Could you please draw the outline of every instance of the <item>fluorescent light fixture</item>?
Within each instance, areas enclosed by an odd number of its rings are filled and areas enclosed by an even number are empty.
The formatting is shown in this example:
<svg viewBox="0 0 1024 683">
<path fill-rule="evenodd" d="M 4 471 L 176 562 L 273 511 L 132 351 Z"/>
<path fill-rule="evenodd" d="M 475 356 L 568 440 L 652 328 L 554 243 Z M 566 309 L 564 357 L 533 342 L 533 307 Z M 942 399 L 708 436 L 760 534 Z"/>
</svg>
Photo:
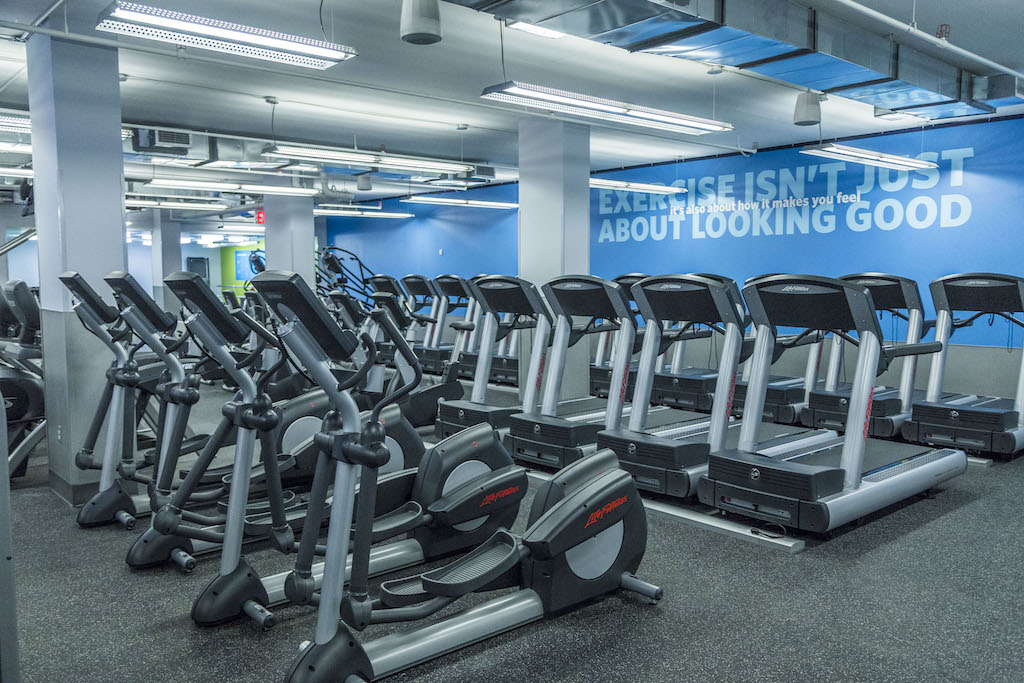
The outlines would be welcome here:
<svg viewBox="0 0 1024 683">
<path fill-rule="evenodd" d="M 31 144 L 27 143 L 4 142 L 0 142 L 0 152 L 24 154 L 32 154 L 32 149 Z"/>
<path fill-rule="evenodd" d="M 143 208 L 156 208 L 160 206 L 160 202 L 155 200 L 143 199 L 127 199 L 125 203 L 126 208 L 132 209 Z"/>
<path fill-rule="evenodd" d="M 313 188 L 274 185 L 252 184 L 243 184 L 240 187 L 243 192 L 267 195 L 294 196 L 314 196 L 320 193 L 319 189 Z"/>
<path fill-rule="evenodd" d="M 922 170 L 939 168 L 937 163 L 914 158 L 888 154 L 864 149 L 831 143 L 827 143 L 805 147 L 799 151 L 803 154 L 817 156 L 866 165 L 875 166 L 899 170 Z"/>
<path fill-rule="evenodd" d="M 178 201 L 162 201 L 158 203 L 159 208 L 187 210 L 225 210 L 231 207 L 230 205 L 222 203 L 182 202 Z"/>
<path fill-rule="evenodd" d="M 226 240 L 230 243 L 240 243 L 246 241 L 246 237 L 242 235 L 229 235 Z"/>
<path fill-rule="evenodd" d="M 325 69 L 358 55 L 353 48 L 332 43 L 194 15 L 117 0 L 101 14 L 97 30 L 254 58 L 316 69 Z"/>
<path fill-rule="evenodd" d="M 127 128 L 121 128 L 121 136 L 122 140 L 127 139 L 132 137 L 133 131 Z"/>
<path fill-rule="evenodd" d="M 317 208 L 329 208 L 355 210 L 381 210 L 383 206 L 368 204 L 353 204 L 349 203 L 345 204 L 337 203 L 320 203 Z"/>
<path fill-rule="evenodd" d="M 34 172 L 32 169 L 9 167 L 0 167 L 0 177 L 30 178 L 34 177 Z"/>
<path fill-rule="evenodd" d="M 474 171 L 475 165 L 465 163 L 425 159 L 382 153 L 375 153 L 352 150 L 306 147 L 295 145 L 277 145 L 269 147 L 262 152 L 263 156 L 329 163 L 339 163 L 388 169 L 413 170 L 442 173 L 462 173 Z"/>
<path fill-rule="evenodd" d="M 481 208 L 506 209 L 517 209 L 519 205 L 516 203 L 454 198 L 425 195 L 426 196 L 413 196 L 401 199 L 400 202 L 407 203 L 413 203 L 441 205 L 463 206 Z"/>
<path fill-rule="evenodd" d="M 16 133 L 31 134 L 31 123 L 29 118 L 3 115 L 0 115 L 0 131 L 12 132 Z"/>
<path fill-rule="evenodd" d="M 565 33 L 557 31 L 521 21 L 507 20 L 506 25 L 507 28 L 521 31 L 542 37 L 552 39 L 558 39 L 566 36 Z"/>
<path fill-rule="evenodd" d="M 375 211 L 369 211 L 334 209 L 314 209 L 313 214 L 317 216 L 348 217 L 390 218 L 395 219 L 413 218 L 414 214 L 410 213 Z"/>
<path fill-rule="evenodd" d="M 240 184 L 213 181 L 176 179 L 166 178 L 155 178 L 144 184 L 147 187 L 160 187 L 173 189 L 200 190 L 226 192 L 235 192 L 240 191 Z"/>
<path fill-rule="evenodd" d="M 591 96 L 584 94 L 512 81 L 485 88 L 480 97 L 487 99 L 629 125 L 656 129 L 692 135 L 699 135 L 732 130 L 733 126 L 728 123 Z"/>
<path fill-rule="evenodd" d="M 682 187 L 624 181 L 601 178 L 591 177 L 589 184 L 591 188 L 636 192 L 636 193 L 659 194 L 671 195 L 686 192 L 686 188 Z"/>
<path fill-rule="evenodd" d="M 281 167 L 283 162 L 248 161 L 215 160 L 205 163 L 201 163 L 201 167 L 205 169 L 215 168 L 220 169 L 261 170 L 275 170 Z"/>
<path fill-rule="evenodd" d="M 190 200 L 214 202 L 219 202 L 219 199 L 192 194 L 182 194 L 171 192 L 148 192 L 128 191 L 124 194 L 129 197 L 155 197 L 177 201 L 178 200 Z"/>
<path fill-rule="evenodd" d="M 183 236 L 179 238 L 179 243 L 182 245 L 186 245 L 191 243 L 192 242 L 191 238 L 186 236 Z"/>
<path fill-rule="evenodd" d="M 202 163 L 203 159 L 196 159 L 181 157 L 168 157 L 154 156 L 149 159 L 148 163 L 152 165 L 165 166 L 188 167 L 195 167 Z"/>
<path fill-rule="evenodd" d="M 462 189 L 466 189 L 477 186 L 487 184 L 483 181 L 477 181 L 455 178 L 432 178 L 424 181 L 432 185 Z"/>
</svg>

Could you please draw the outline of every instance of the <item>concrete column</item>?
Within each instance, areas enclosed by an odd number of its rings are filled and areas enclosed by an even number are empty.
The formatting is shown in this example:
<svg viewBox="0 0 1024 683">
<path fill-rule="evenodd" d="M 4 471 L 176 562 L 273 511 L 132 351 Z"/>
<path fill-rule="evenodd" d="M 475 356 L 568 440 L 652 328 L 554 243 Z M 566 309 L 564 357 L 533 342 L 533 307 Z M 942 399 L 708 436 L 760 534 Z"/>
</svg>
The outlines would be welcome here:
<svg viewBox="0 0 1024 683">
<path fill-rule="evenodd" d="M 83 502 L 94 492 L 98 473 L 79 471 L 72 461 L 88 430 L 96 397 L 100 393 L 111 358 L 108 350 L 86 331 L 71 308 L 70 296 L 57 278 L 64 270 L 77 270 L 108 301 L 114 301 L 102 279 L 108 272 L 126 267 L 123 170 L 117 50 L 83 45 L 37 35 L 27 40 L 28 90 L 32 130 L 36 223 L 38 238 L 41 310 L 46 390 L 47 435 L 51 486 L 57 494 L 74 504 Z"/>
<path fill-rule="evenodd" d="M 265 249 L 268 269 L 282 269 L 299 273 L 311 287 L 315 287 L 314 266 L 314 243 L 315 237 L 313 209 L 313 200 L 309 197 L 292 197 L 267 195 L 264 199 L 265 222 Z"/>
<path fill-rule="evenodd" d="M 519 228 L 518 252 L 519 276 L 540 286 L 559 274 L 589 274 L 590 212 L 590 155 L 589 126 L 529 117 L 524 117 L 519 124 Z M 561 392 L 561 399 L 584 397 L 588 394 L 590 345 L 584 340 L 569 349 Z M 520 387 L 524 386 L 528 363 L 520 363 Z M 529 358 L 529 349 L 523 345 L 520 350 L 520 358 Z"/>
<path fill-rule="evenodd" d="M 175 311 L 180 307 L 180 303 L 177 299 L 163 284 L 164 277 L 172 273 L 183 270 L 182 253 L 180 241 L 181 231 L 180 223 L 166 219 L 160 210 L 153 210 L 152 225 L 152 266 L 154 299 L 167 311 Z"/>
</svg>

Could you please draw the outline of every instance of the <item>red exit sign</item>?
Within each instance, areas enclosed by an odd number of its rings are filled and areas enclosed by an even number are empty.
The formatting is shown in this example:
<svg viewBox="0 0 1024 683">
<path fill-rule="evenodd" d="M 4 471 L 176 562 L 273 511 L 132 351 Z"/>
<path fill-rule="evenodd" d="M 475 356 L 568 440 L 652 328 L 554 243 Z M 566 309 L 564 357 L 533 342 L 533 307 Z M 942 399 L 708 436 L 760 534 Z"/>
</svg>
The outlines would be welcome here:
<svg viewBox="0 0 1024 683">
<path fill-rule="evenodd" d="M 260 210 L 256 212 L 256 224 L 265 224 L 265 215 L 264 211 Z"/>
</svg>

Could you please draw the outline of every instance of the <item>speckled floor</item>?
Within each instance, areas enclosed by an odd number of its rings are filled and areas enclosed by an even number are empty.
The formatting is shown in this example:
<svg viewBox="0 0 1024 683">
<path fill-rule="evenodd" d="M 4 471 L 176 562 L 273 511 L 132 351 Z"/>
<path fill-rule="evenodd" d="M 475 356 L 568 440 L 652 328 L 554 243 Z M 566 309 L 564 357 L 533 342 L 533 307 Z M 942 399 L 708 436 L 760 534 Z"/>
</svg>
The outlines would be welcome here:
<svg viewBox="0 0 1024 683">
<path fill-rule="evenodd" d="M 986 469 L 972 468 L 933 499 L 915 501 L 793 556 L 718 535 L 651 513 L 648 552 L 640 574 L 665 588 L 666 598 L 656 607 L 633 595 L 616 596 L 552 620 L 529 625 L 394 677 L 396 681 L 462 682 L 467 681 L 766 681 L 1023 681 L 1024 672 L 1024 517 L 1021 513 L 1024 459 Z M 246 621 L 215 629 L 197 629 L 188 618 L 191 601 L 217 569 L 209 557 L 189 576 L 168 568 L 134 573 L 123 564 L 123 556 L 135 534 L 119 528 L 78 529 L 72 511 L 45 487 L 46 467 L 41 462 L 14 484 L 13 496 L 22 664 L 26 681 L 38 683 L 160 681 L 279 681 L 300 642 L 313 636 L 313 614 L 297 608 L 281 610 L 279 626 L 265 633 Z M 262 548 L 248 554 L 253 565 L 262 575 L 289 568 L 288 559 Z M 369 635 L 387 632 L 374 626 Z"/>
</svg>

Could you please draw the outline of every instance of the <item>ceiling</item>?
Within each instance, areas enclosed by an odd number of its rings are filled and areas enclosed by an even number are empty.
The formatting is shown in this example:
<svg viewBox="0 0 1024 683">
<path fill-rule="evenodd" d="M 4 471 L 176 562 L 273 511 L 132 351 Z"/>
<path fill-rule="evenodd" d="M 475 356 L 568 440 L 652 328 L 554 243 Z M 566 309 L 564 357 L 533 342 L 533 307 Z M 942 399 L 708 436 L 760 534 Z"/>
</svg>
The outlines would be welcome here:
<svg viewBox="0 0 1024 683">
<path fill-rule="evenodd" d="M 412 46 L 399 40 L 400 0 L 324 0 L 321 33 L 320 0 L 219 0 L 146 0 L 158 6 L 310 37 L 321 37 L 356 48 L 360 56 L 322 72 L 195 51 L 190 54 L 216 57 L 216 63 L 122 49 L 120 55 L 122 114 L 125 123 L 150 124 L 201 131 L 367 149 L 385 148 L 395 153 L 466 160 L 496 167 L 499 179 L 515 177 L 517 128 L 520 117 L 538 114 L 479 99 L 482 88 L 512 78 L 733 123 L 735 131 L 699 137 L 592 124 L 591 165 L 595 170 L 716 154 L 740 148 L 770 147 L 816 140 L 818 130 L 792 126 L 795 88 L 731 71 L 713 77 L 702 64 L 650 54 L 634 53 L 572 37 L 552 40 L 512 30 L 500 31 L 494 16 L 441 2 L 444 41 L 430 46 Z M 1024 22 L 1024 3 L 1014 0 L 965 3 L 960 0 L 930 0 L 919 3 L 917 22 L 921 29 L 932 33 L 939 23 L 951 24 L 951 42 L 1013 67 L 1024 68 L 1018 34 Z M 908 123 L 876 119 L 871 106 L 831 96 L 823 105 L 823 136 L 829 138 L 904 128 Z M 23 44 L 0 40 L 0 108 L 27 109 L 27 91 Z M 111 38 L 94 31 L 97 16 L 109 0 L 70 0 L 52 16 L 50 26 Z M 5 18 L 30 23 L 52 3 L 48 0 L 21 0 Z M 913 0 L 861 0 L 865 4 L 909 21 Z M 377 183 L 373 192 L 359 194 L 360 199 L 404 193 L 397 187 Z M 121 38 L 123 44 L 172 49 L 165 45 Z M 265 95 L 278 98 L 273 128 Z M 805 0 L 805 4 L 827 6 L 829 0 Z"/>
</svg>

